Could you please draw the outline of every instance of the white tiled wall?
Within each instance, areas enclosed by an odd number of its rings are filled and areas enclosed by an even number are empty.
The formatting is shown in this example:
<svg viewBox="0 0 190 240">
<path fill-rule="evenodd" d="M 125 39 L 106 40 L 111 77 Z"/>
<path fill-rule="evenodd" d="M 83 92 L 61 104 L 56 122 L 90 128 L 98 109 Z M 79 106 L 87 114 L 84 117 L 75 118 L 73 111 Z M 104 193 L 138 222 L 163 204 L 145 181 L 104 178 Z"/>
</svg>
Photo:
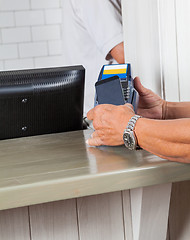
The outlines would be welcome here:
<svg viewBox="0 0 190 240">
<path fill-rule="evenodd" d="M 0 70 L 21 69 L 43 67 L 58 66 L 62 66 L 62 39 L 61 32 L 62 14 L 60 0 L 0 0 Z"/>
</svg>

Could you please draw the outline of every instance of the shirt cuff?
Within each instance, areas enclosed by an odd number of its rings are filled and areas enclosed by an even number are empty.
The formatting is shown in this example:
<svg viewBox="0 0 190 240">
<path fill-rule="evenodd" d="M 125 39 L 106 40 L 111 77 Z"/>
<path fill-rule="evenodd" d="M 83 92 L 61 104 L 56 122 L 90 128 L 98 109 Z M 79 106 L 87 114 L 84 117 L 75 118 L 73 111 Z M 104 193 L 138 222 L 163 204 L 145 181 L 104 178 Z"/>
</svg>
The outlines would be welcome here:
<svg viewBox="0 0 190 240">
<path fill-rule="evenodd" d="M 123 33 L 121 32 L 115 36 L 104 44 L 101 49 L 101 51 L 105 57 L 106 60 L 108 60 L 112 59 L 112 57 L 110 53 L 111 50 L 120 43 L 123 42 Z"/>
</svg>

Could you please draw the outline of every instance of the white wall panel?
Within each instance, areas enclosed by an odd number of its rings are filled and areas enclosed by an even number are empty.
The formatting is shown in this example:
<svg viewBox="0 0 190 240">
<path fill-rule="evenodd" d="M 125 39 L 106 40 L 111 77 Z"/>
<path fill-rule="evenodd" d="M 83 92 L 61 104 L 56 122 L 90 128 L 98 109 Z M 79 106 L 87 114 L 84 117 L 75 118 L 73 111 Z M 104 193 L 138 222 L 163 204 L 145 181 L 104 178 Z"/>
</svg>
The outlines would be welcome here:
<svg viewBox="0 0 190 240">
<path fill-rule="evenodd" d="M 132 63 L 133 76 L 137 75 L 141 78 L 144 85 L 149 88 L 161 95 L 161 75 L 160 52 L 160 45 L 159 40 L 160 38 L 159 33 L 158 10 L 158 5 L 157 0 L 123 0 L 123 24 L 124 28 L 125 48 L 125 56 L 126 62 Z"/>
<path fill-rule="evenodd" d="M 179 69 L 180 89 L 180 100 L 183 101 L 190 101 L 190 26 L 189 28 L 190 22 L 190 1 L 188 0 L 176 0 L 176 21 L 177 27 L 176 25 L 177 33 L 177 37 L 178 57 Z"/>
<path fill-rule="evenodd" d="M 173 0 L 159 0 L 159 10 L 160 30 L 161 52 L 162 74 L 164 85 L 165 98 L 169 101 L 179 101 L 179 76 L 178 71 L 177 46 L 176 23 L 175 1 Z"/>
<path fill-rule="evenodd" d="M 30 237 L 29 220 L 28 211 L 28 207 L 25 207 L 21 208 L 11 209 L 0 211 L 0 239 L 3 240 L 31 240 Z"/>
<path fill-rule="evenodd" d="M 76 201 L 77 200 L 73 199 L 68 200 L 53 202 L 31 206 L 29 207 L 31 231 L 31 240 L 78 240 L 78 232 L 76 208 Z"/>
<path fill-rule="evenodd" d="M 80 198 L 77 199 L 77 203 L 78 215 L 79 226 L 80 240 L 120 240 L 124 240 L 124 233 L 123 214 L 121 192 L 113 192 L 115 193 L 110 193 Z"/>
<path fill-rule="evenodd" d="M 132 226 L 133 224 L 133 240 L 165 240 L 167 236 L 167 227 L 168 221 L 169 207 L 171 191 L 171 182 L 166 184 L 156 185 L 142 188 L 132 189 L 130 190 L 131 200 Z"/>
</svg>

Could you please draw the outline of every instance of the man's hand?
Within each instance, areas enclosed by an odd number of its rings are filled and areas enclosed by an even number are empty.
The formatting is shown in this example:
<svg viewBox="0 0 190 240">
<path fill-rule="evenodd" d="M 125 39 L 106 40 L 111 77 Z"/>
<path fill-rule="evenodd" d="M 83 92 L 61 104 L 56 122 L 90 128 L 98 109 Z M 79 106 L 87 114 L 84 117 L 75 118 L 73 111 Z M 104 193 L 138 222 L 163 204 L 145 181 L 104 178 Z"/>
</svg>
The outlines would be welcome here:
<svg viewBox="0 0 190 240">
<path fill-rule="evenodd" d="M 165 101 L 162 99 L 156 94 L 150 90 L 142 86 L 142 85 L 139 78 L 137 76 L 134 80 L 135 89 L 138 91 L 139 95 L 139 103 L 138 107 L 137 114 L 147 118 L 156 119 L 164 119 L 165 117 L 165 113 L 166 101 Z"/>
<path fill-rule="evenodd" d="M 135 115 L 133 108 L 131 104 L 127 104 L 119 106 L 112 105 L 108 104 L 101 104 L 103 105 L 99 105 L 92 109 L 87 113 L 87 117 L 89 120 L 93 120 L 93 124 L 95 131 L 92 135 L 90 139 L 88 139 L 87 143 L 92 146 L 108 145 L 110 146 L 121 145 L 124 143 L 123 140 L 123 133 L 131 117 Z"/>
</svg>

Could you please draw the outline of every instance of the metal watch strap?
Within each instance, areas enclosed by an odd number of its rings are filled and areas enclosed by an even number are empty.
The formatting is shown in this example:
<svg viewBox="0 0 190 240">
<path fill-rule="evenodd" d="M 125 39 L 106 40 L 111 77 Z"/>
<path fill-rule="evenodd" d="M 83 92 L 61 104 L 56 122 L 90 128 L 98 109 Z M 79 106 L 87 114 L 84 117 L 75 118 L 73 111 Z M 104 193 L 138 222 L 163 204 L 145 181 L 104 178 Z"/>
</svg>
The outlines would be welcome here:
<svg viewBox="0 0 190 240">
<path fill-rule="evenodd" d="M 125 131 L 133 131 L 133 132 L 136 138 L 136 135 L 134 131 L 135 126 L 138 119 L 142 117 L 138 115 L 134 115 L 129 121 Z M 137 144 L 136 150 L 140 149 L 142 148 L 138 145 L 138 141 Z M 137 138 L 136 139 L 137 141 Z"/>
<path fill-rule="evenodd" d="M 137 120 L 142 117 L 138 115 L 134 115 L 133 118 L 132 116 L 128 123 L 126 130 L 128 130 L 133 131 Z"/>
</svg>

